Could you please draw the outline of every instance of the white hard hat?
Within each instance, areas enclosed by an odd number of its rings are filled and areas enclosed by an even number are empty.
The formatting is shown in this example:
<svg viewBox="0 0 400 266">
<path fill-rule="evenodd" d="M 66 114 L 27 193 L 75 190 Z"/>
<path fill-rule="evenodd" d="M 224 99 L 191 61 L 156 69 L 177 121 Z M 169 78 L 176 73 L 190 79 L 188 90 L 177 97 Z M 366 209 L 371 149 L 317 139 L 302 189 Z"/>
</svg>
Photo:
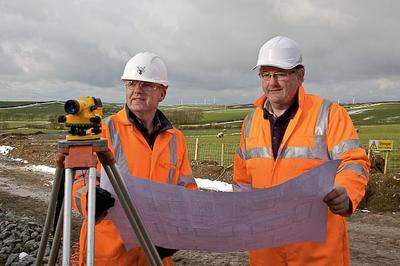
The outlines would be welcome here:
<svg viewBox="0 0 400 266">
<path fill-rule="evenodd" d="M 142 52 L 137 54 L 128 61 L 126 65 L 122 76 L 121 77 L 122 80 L 135 80 L 151 82 L 161 84 L 165 86 L 168 86 L 167 70 L 165 65 L 161 58 L 157 55 L 149 52 Z"/>
<path fill-rule="evenodd" d="M 277 67 L 283 69 L 291 69 L 297 66 L 302 64 L 302 55 L 300 50 L 296 42 L 289 38 L 281 36 L 277 36 L 266 42 L 260 49 L 257 64 L 253 69 L 254 69 L 260 66 L 272 66 Z"/>
</svg>

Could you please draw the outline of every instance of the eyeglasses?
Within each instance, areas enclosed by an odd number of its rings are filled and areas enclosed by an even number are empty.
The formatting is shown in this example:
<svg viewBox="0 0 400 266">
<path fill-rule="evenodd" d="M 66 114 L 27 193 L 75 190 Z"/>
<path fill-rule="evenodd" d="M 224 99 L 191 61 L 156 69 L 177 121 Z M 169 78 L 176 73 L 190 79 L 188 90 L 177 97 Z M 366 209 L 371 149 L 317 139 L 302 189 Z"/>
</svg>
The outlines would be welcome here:
<svg viewBox="0 0 400 266">
<path fill-rule="evenodd" d="M 158 84 L 157 84 L 150 82 L 141 81 L 133 80 L 125 80 L 125 84 L 126 88 L 130 89 L 134 89 L 137 85 L 138 87 L 145 91 L 149 91 L 154 88 L 158 87 Z"/>
<path fill-rule="evenodd" d="M 296 72 L 296 70 L 292 70 L 288 72 L 260 72 L 259 75 L 260 78 L 265 81 L 270 81 L 273 76 L 277 81 L 285 81 L 289 80 L 289 75 L 290 75 Z"/>
</svg>

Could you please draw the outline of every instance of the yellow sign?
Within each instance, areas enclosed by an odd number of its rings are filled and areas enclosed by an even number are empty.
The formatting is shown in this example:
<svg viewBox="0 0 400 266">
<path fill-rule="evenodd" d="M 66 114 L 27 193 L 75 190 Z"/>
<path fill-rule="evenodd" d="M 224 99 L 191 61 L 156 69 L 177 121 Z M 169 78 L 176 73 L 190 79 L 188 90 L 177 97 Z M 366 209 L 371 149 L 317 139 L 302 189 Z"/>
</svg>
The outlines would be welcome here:
<svg viewBox="0 0 400 266">
<path fill-rule="evenodd" d="M 392 140 L 369 140 L 369 150 L 385 151 L 389 151 L 393 150 L 393 145 L 394 141 Z"/>
</svg>

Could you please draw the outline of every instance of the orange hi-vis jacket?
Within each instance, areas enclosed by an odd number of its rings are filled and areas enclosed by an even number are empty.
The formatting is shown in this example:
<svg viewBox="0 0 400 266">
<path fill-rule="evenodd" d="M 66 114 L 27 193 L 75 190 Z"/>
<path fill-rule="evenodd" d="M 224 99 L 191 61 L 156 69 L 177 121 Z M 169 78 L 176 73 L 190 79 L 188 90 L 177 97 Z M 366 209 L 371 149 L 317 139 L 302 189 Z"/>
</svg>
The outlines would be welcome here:
<svg viewBox="0 0 400 266">
<path fill-rule="evenodd" d="M 343 186 L 348 192 L 353 212 L 363 197 L 368 180 L 369 166 L 369 161 L 364 149 L 361 148 L 357 133 L 347 112 L 341 106 L 314 95 L 306 94 L 302 85 L 298 92 L 299 108 L 295 115 L 290 121 L 275 159 L 272 152 L 271 135 L 269 120 L 263 118 L 263 106 L 267 96 L 262 96 L 255 102 L 256 108 L 248 114 L 243 124 L 240 145 L 235 153 L 233 186 L 235 191 L 247 191 L 252 189 L 272 187 L 289 180 L 329 160 L 336 159 L 342 160 L 335 179 L 335 184 Z M 326 242 L 321 244 L 309 242 L 290 244 L 276 248 L 262 249 L 249 251 L 250 265 L 349 265 L 349 245 L 345 218 L 328 211 Z"/>
<path fill-rule="evenodd" d="M 179 130 L 172 128 L 161 131 L 157 136 L 152 150 L 140 131 L 129 121 L 125 110 L 120 110 L 118 113 L 110 117 L 104 118 L 102 126 L 102 137 L 106 138 L 110 149 L 114 154 L 118 168 L 122 176 L 130 175 L 148 179 L 156 182 L 180 185 L 190 189 L 197 189 L 188 158 L 186 143 L 183 135 Z M 149 265 L 143 249 L 139 247 L 128 250 L 125 249 L 122 239 L 113 223 L 107 217 L 95 225 L 95 265 L 110 265 L 114 266 L 125 265 Z M 87 215 L 86 204 L 86 196 L 88 189 L 88 182 L 87 177 L 82 177 L 74 182 L 73 191 L 73 206 L 80 211 L 84 219 L 82 225 L 80 239 L 80 256 L 79 265 L 85 265 L 86 261 L 86 234 L 87 230 L 86 219 Z M 164 265 L 172 265 L 172 257 L 163 258 Z"/>
</svg>

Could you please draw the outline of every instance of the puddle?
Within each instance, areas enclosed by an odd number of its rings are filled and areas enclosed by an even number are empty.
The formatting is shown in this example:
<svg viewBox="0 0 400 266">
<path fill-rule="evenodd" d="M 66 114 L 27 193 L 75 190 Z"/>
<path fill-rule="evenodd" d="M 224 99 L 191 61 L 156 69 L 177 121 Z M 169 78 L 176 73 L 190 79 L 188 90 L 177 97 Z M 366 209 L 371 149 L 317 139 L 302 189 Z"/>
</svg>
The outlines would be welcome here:
<svg viewBox="0 0 400 266">
<path fill-rule="evenodd" d="M 49 197 L 50 193 L 46 191 L 29 187 L 23 185 L 10 182 L 10 178 L 2 176 L 0 176 L 0 190 L 7 192 L 7 193 L 23 197 L 29 197 L 27 196 L 43 201 L 47 201 Z"/>
</svg>

